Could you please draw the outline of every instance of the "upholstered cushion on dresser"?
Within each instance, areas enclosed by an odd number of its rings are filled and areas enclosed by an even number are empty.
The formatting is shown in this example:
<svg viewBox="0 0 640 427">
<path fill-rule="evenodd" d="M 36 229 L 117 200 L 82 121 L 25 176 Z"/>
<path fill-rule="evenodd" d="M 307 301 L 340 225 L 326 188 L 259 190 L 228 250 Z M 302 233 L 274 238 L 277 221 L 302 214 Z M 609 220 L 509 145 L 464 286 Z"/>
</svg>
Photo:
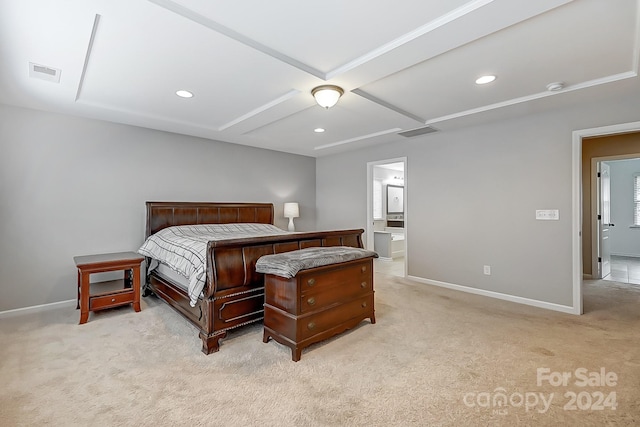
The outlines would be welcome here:
<svg viewBox="0 0 640 427">
<path fill-rule="evenodd" d="M 301 269 L 292 277 L 285 277 L 274 274 L 265 273 L 264 337 L 262 341 L 267 342 L 271 338 L 291 348 L 293 361 L 297 361 L 301 358 L 302 349 L 314 343 L 328 338 L 354 327 L 367 318 L 375 324 L 373 277 L 373 259 L 376 253 L 359 250 L 360 258 L 323 265 L 317 267 Z M 326 257 L 319 251 L 319 259 L 329 260 L 330 247 L 324 247 L 327 252 Z M 293 260 L 301 259 L 294 254 Z M 300 250 L 286 253 L 304 252 Z"/>
<path fill-rule="evenodd" d="M 336 264 L 357 259 L 372 257 L 377 258 L 378 256 L 376 252 L 358 248 L 342 246 L 334 246 L 332 247 L 312 247 L 294 251 L 262 256 L 256 263 L 255 269 L 259 273 L 272 274 L 287 278 L 292 278 L 301 270 L 309 269 L 332 264 Z"/>
</svg>

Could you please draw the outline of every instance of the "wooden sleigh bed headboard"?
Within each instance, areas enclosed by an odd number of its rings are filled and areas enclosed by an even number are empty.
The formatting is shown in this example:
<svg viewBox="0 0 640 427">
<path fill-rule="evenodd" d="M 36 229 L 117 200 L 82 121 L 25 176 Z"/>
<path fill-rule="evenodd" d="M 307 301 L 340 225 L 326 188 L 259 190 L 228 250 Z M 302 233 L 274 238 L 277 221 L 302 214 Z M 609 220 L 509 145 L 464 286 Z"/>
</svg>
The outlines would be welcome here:
<svg viewBox="0 0 640 427">
<path fill-rule="evenodd" d="M 206 355 L 219 350 L 219 340 L 225 337 L 228 330 L 262 320 L 264 300 L 264 275 L 255 272 L 255 261 L 264 255 L 320 246 L 340 246 L 363 247 L 362 236 L 364 229 L 353 229 L 288 233 L 283 230 L 283 235 L 268 236 L 209 242 L 207 246 L 206 285 L 196 307 L 190 307 L 188 293 L 169 278 L 151 270 L 146 280 L 150 290 L 199 328 L 203 345 L 202 350 Z M 253 223 L 274 224 L 274 206 L 270 203 L 147 202 L 147 220 L 146 233 L 147 237 L 167 227 L 182 225 L 207 224 Z"/>
<path fill-rule="evenodd" d="M 146 237 L 151 235 L 167 227 L 171 226 L 201 224 L 257 223 L 274 224 L 274 208 L 272 203 L 218 203 L 196 202 L 147 202 L 147 214 Z"/>
</svg>

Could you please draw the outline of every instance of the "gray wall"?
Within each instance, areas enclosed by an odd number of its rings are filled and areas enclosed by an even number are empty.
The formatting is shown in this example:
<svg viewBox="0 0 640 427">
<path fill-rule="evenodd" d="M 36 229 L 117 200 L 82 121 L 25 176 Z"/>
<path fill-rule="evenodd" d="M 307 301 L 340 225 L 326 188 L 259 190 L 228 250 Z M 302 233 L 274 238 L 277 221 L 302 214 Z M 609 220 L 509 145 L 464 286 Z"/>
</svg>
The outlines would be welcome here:
<svg viewBox="0 0 640 427">
<path fill-rule="evenodd" d="M 490 121 L 458 130 L 445 131 L 401 142 L 374 146 L 340 155 L 323 157 L 317 160 L 317 191 L 318 225 L 323 228 L 346 227 L 366 227 L 366 162 L 407 156 L 407 259 L 409 276 L 572 307 L 572 226 L 571 219 L 572 197 L 572 131 L 638 120 L 638 100 L 632 97 L 617 98 L 605 103 L 582 103 L 577 106 L 560 108 L 552 113 L 535 113 L 535 103 L 526 106 L 532 113 L 523 117 Z M 560 221 L 535 221 L 535 209 L 560 209 Z M 490 265 L 492 275 L 483 275 L 483 265 Z M 570 102 L 573 95 L 568 94 L 562 101 Z M 479 115 L 473 119 L 480 123 L 483 117 Z"/>
<path fill-rule="evenodd" d="M 275 202 L 276 225 L 286 229 L 287 220 L 282 217 L 284 201 L 300 202 L 301 216 L 295 220 L 298 230 L 315 230 L 315 159 L 128 126 L 0 105 L 0 311 L 75 299 L 76 271 L 72 256 L 97 253 L 136 250 L 143 243 L 145 222 L 145 200 L 255 202 Z"/>
<path fill-rule="evenodd" d="M 629 228 L 633 223 L 633 175 L 640 172 L 640 159 L 625 160 L 606 162 L 610 165 L 611 183 L 611 211 L 612 221 L 615 225 L 611 230 L 610 234 L 611 244 L 611 253 L 615 255 L 619 255 L 640 257 L 640 228 Z"/>
</svg>

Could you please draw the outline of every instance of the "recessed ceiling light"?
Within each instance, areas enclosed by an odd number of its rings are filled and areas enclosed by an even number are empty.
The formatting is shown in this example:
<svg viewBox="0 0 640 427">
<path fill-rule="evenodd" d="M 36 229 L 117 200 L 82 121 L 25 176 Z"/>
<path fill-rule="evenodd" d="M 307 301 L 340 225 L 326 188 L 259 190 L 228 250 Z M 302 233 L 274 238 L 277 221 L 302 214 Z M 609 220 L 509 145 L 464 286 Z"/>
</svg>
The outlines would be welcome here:
<svg viewBox="0 0 640 427">
<path fill-rule="evenodd" d="M 492 75 L 484 75 L 486 76 L 482 76 L 477 79 L 476 79 L 475 83 L 479 85 L 486 84 L 492 82 L 496 79 L 496 76 Z"/>
<path fill-rule="evenodd" d="M 314 132 L 319 133 L 325 132 L 325 129 L 323 128 L 316 128 L 315 127 Z"/>
<path fill-rule="evenodd" d="M 193 97 L 193 93 L 189 91 L 185 90 L 178 90 L 177 92 L 176 90 L 176 95 L 183 98 L 189 98 Z"/>
<path fill-rule="evenodd" d="M 555 82 L 547 85 L 547 90 L 550 91 L 558 91 L 562 90 L 565 86 L 566 85 L 562 82 Z"/>
</svg>

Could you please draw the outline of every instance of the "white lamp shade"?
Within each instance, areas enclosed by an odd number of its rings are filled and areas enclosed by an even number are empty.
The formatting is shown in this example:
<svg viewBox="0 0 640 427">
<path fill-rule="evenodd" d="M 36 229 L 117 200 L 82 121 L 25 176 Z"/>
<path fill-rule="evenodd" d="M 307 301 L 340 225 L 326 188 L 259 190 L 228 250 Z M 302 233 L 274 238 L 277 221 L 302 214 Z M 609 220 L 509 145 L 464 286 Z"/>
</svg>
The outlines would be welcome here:
<svg viewBox="0 0 640 427">
<path fill-rule="evenodd" d="M 295 218 L 299 217 L 299 206 L 297 202 L 289 202 L 284 204 L 284 217 L 289 218 Z"/>
<path fill-rule="evenodd" d="M 337 86 L 330 85 L 326 85 L 317 87 L 312 90 L 312 94 L 319 105 L 325 108 L 329 108 L 335 105 L 344 92 L 343 89 Z"/>
</svg>

